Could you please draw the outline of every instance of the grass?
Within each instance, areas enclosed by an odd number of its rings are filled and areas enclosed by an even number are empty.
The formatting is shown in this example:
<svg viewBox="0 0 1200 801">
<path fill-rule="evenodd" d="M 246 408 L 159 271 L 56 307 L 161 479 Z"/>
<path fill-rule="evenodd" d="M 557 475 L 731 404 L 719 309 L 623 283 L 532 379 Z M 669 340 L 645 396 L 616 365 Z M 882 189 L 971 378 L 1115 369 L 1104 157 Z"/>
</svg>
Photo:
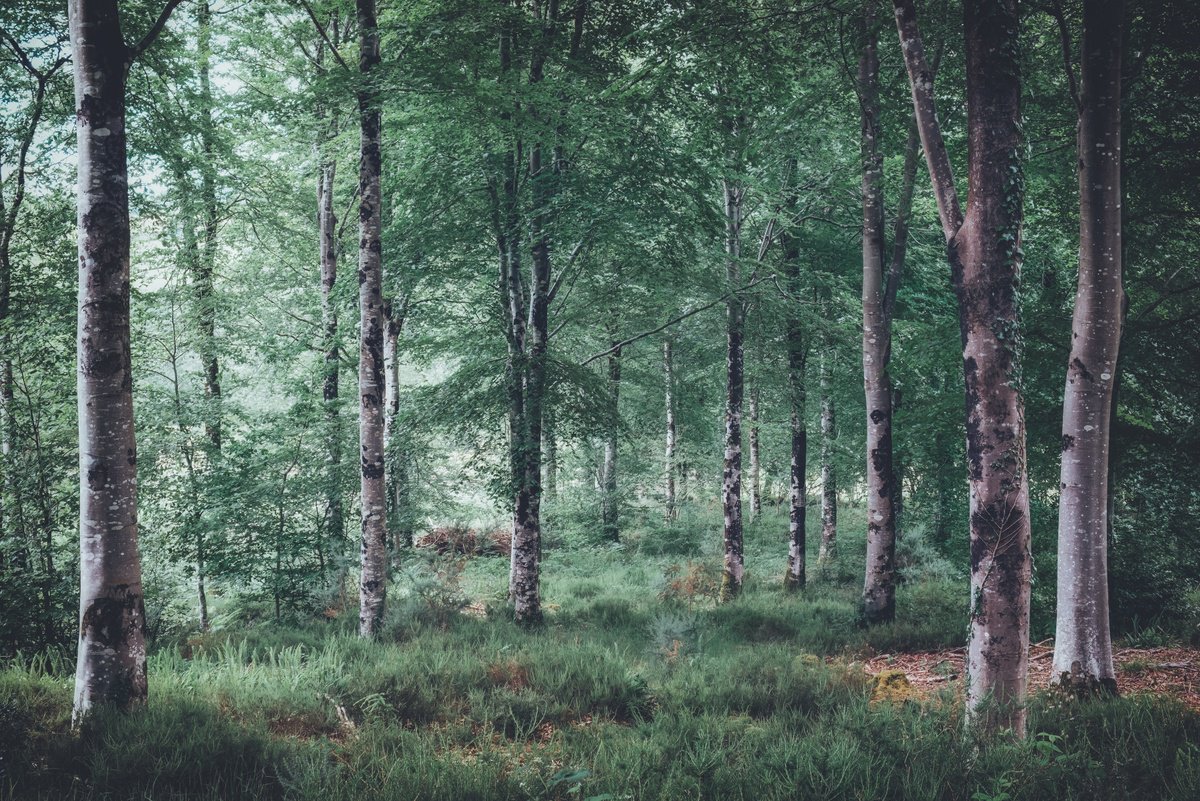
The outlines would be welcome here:
<svg viewBox="0 0 1200 801">
<path fill-rule="evenodd" d="M 488 616 L 416 614 L 413 598 L 396 598 L 386 637 L 374 644 L 358 640 L 346 618 L 289 627 L 262 625 L 200 636 L 151 654 L 151 706 L 135 715 L 97 714 L 82 734 L 70 734 L 71 664 L 48 655 L 13 660 L 0 674 L 0 795 L 18 799 L 291 799 L 321 801 L 376 799 L 859 799 L 1191 799 L 1200 783 L 1200 717 L 1167 700 L 1145 697 L 1095 703 L 1035 701 L 1028 741 L 979 743 L 964 735 L 959 704 L 949 695 L 925 702 L 871 703 L 872 682 L 856 660 L 874 650 L 959 645 L 963 630 L 960 584 L 941 578 L 904 585 L 899 596 L 900 623 L 867 631 L 857 623 L 854 579 L 819 581 L 797 596 L 781 595 L 782 555 L 764 520 L 747 533 L 750 575 L 744 595 L 732 604 L 716 607 L 704 590 L 713 553 L 704 547 L 650 555 L 606 548 L 548 552 L 544 599 L 550 611 L 545 628 L 529 633 L 509 624 L 497 600 L 506 578 L 503 559 L 471 559 L 449 592 L 421 594 L 427 605 L 462 594 L 493 603 Z M 852 540 L 842 547 L 847 566 L 860 557 Z"/>
</svg>

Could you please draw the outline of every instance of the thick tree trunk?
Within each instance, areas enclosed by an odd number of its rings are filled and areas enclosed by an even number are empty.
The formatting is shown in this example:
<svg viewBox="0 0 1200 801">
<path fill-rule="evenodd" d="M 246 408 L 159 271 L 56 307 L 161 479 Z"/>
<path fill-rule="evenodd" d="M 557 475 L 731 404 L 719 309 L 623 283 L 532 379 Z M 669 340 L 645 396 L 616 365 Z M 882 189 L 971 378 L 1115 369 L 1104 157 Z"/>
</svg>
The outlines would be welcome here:
<svg viewBox="0 0 1200 801">
<path fill-rule="evenodd" d="M 325 466 L 324 487 L 326 539 L 330 547 L 344 553 L 346 533 L 342 497 L 342 449 L 339 392 L 340 358 L 338 344 L 338 317 L 333 295 L 337 274 L 336 216 L 334 210 L 334 190 L 336 162 L 331 159 L 322 163 L 319 174 L 318 195 L 318 214 L 323 363 L 322 395 L 324 414 Z"/>
<path fill-rule="evenodd" d="M 665 381 L 666 434 L 665 453 L 665 519 L 669 523 L 677 519 L 676 480 L 675 482 L 677 437 L 675 416 L 674 383 L 673 344 L 668 337 L 663 344 L 663 357 Z"/>
<path fill-rule="evenodd" d="M 834 455 L 836 436 L 835 408 L 832 395 L 829 356 L 822 354 L 820 368 L 821 437 L 822 526 L 821 537 L 818 555 L 818 565 L 825 567 L 837 560 L 837 482 Z"/>
<path fill-rule="evenodd" d="M 359 291 L 360 319 L 360 358 L 359 371 L 362 529 L 360 595 L 360 636 L 371 637 L 378 633 L 383 620 L 386 596 L 387 562 L 386 525 L 386 498 L 383 430 L 384 378 L 383 351 L 385 322 L 383 310 L 381 246 L 381 193 L 380 116 L 377 93 L 371 83 L 380 60 L 375 0 L 356 0 L 360 43 L 359 71 L 364 85 L 360 87 L 358 100 L 361 126 Z"/>
<path fill-rule="evenodd" d="M 1117 688 L 1109 624 L 1107 565 L 1109 443 L 1123 308 L 1121 222 L 1121 65 L 1124 0 L 1085 0 L 1078 133 L 1080 205 L 1080 263 L 1072 329 L 1073 335 L 1064 396 L 1058 542 L 1057 618 L 1052 681 L 1077 694 L 1115 693 Z"/>
<path fill-rule="evenodd" d="M 861 116 L 862 198 L 862 298 L 863 316 L 862 357 L 866 406 L 867 546 L 862 612 L 868 624 L 892 621 L 895 616 L 895 530 L 893 478 L 891 380 L 887 370 L 890 347 L 890 324 L 885 309 L 883 176 L 880 140 L 879 67 L 877 52 L 877 32 L 873 12 L 868 11 L 865 28 L 866 40 L 860 60 L 858 78 Z"/>
<path fill-rule="evenodd" d="M 720 599 L 727 602 L 740 594 L 744 575 L 742 503 L 741 495 L 742 473 L 742 439 L 741 435 L 744 388 L 744 302 L 735 294 L 730 297 L 727 306 L 727 381 L 725 412 L 725 437 L 722 490 L 724 559 Z M 736 288 L 740 281 L 740 246 L 744 189 L 726 180 L 723 184 L 726 225 L 726 256 L 727 278 L 730 286 Z"/>
<path fill-rule="evenodd" d="M 749 423 L 748 437 L 749 441 L 751 513 L 756 518 L 762 513 L 760 429 L 759 428 L 759 411 L 760 389 L 756 383 L 750 394 L 748 411 Z"/>
<path fill-rule="evenodd" d="M 619 407 L 621 372 L 621 349 L 616 338 L 611 344 L 615 347 L 608 357 L 608 374 L 610 397 L 610 417 L 606 434 L 602 470 L 602 532 L 604 539 L 613 542 L 620 542 L 618 491 L 618 465 Z"/>
<path fill-rule="evenodd" d="M 77 201 L 79 268 L 77 381 L 80 446 L 80 621 L 73 719 L 78 723 L 96 704 L 126 708 L 144 703 L 147 696 L 144 604 L 138 543 L 136 456 L 130 346 L 130 244 L 125 116 L 125 78 L 132 53 L 122 39 L 117 0 L 70 0 L 69 9 L 74 71 L 78 157 Z"/>
<path fill-rule="evenodd" d="M 961 213 L 950 164 L 936 117 L 930 72 L 924 57 L 912 0 L 894 0 L 902 50 L 908 71 L 921 138 L 935 192 L 959 306 L 964 362 L 967 455 L 970 493 L 971 594 L 967 668 L 967 719 L 987 731 L 1011 730 L 1020 738 L 1025 734 L 1031 564 L 1029 506 L 1023 401 L 1018 384 L 1020 372 L 1020 325 L 1017 287 L 1019 282 L 1023 184 L 1021 155 L 1018 19 L 1015 0 L 969 0 L 965 3 L 968 127 L 970 147 L 967 212 Z"/>
</svg>

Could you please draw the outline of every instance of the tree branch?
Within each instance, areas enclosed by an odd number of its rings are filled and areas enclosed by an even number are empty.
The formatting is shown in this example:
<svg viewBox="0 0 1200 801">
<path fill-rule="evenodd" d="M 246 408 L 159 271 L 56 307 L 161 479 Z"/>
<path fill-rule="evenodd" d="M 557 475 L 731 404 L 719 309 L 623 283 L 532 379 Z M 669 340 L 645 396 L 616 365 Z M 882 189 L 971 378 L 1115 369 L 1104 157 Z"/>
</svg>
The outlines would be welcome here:
<svg viewBox="0 0 1200 801">
<path fill-rule="evenodd" d="M 181 4 L 184 0 L 168 0 L 159 16 L 150 29 L 138 43 L 129 49 L 126 62 L 131 63 L 150 47 L 162 31 L 175 8 Z"/>
<path fill-rule="evenodd" d="M 330 49 L 331 53 L 340 65 L 349 72 L 350 68 L 340 54 L 336 46 L 319 20 L 311 6 L 306 0 L 298 0 L 301 5 L 304 9 L 320 35 Z"/>
</svg>

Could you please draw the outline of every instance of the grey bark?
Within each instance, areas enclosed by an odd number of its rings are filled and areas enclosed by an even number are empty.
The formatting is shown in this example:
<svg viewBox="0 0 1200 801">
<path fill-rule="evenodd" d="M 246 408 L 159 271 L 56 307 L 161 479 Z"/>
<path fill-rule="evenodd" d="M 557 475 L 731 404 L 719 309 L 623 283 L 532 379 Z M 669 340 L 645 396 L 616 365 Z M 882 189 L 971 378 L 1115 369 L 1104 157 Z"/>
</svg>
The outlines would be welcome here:
<svg viewBox="0 0 1200 801">
<path fill-rule="evenodd" d="M 176 3 L 169 3 L 147 36 L 134 48 L 127 47 L 122 36 L 117 0 L 71 0 L 68 4 L 73 61 L 78 157 L 77 206 L 79 272 L 77 366 L 80 469 L 80 618 L 73 718 L 77 724 L 98 704 L 127 708 L 145 703 L 147 695 L 144 603 L 138 537 L 136 456 L 130 341 L 130 242 L 125 114 L 125 85 L 129 64 L 158 34 Z"/>
<path fill-rule="evenodd" d="M 807 514 L 807 429 L 806 418 L 807 390 L 806 377 L 807 345 L 803 323 L 799 309 L 801 267 L 799 239 L 785 227 L 781 240 L 781 247 L 792 296 L 792 304 L 786 324 L 791 443 L 790 454 L 790 471 L 788 561 L 784 579 L 784 589 L 791 591 L 802 589 L 806 586 Z M 793 192 L 787 202 L 789 216 L 796 216 L 797 198 Z M 794 163 L 788 170 L 789 175 L 794 171 Z"/>
<path fill-rule="evenodd" d="M 1107 577 L 1107 539 L 1109 524 L 1109 453 L 1119 346 L 1123 320 L 1121 188 L 1121 83 L 1124 0 L 1084 0 L 1083 11 L 1082 63 L 1079 98 L 1078 142 L 1080 209 L 1080 261 L 1064 399 L 1058 540 L 1057 617 L 1051 681 L 1079 695 L 1117 692 L 1110 631 Z"/>
<path fill-rule="evenodd" d="M 831 374 L 828 355 L 822 353 L 820 367 L 821 439 L 822 528 L 818 556 L 818 564 L 824 567 L 837 560 L 837 482 L 834 452 L 836 437 L 835 407 L 831 389 Z"/>
<path fill-rule="evenodd" d="M 969 157 L 968 206 L 963 215 L 936 115 L 931 72 L 925 59 L 912 0 L 893 0 L 923 148 L 934 188 L 958 302 L 964 361 L 967 453 L 970 501 L 971 593 L 967 666 L 967 721 L 987 731 L 1011 730 L 1019 738 L 1025 733 L 1031 565 L 1029 503 L 1023 399 L 1017 382 L 1020 372 L 1020 323 L 1017 296 L 1021 256 L 1020 245 L 1023 196 L 1020 119 L 1019 25 L 1015 0 L 967 0 L 965 7 Z"/>
<path fill-rule="evenodd" d="M 621 347 L 616 347 L 608 356 L 608 373 L 610 408 L 610 417 L 605 435 L 603 462 L 601 470 L 602 482 L 602 535 L 606 541 L 620 542 L 618 489 L 619 409 L 621 374 Z"/>
<path fill-rule="evenodd" d="M 362 534 L 360 590 L 360 636 L 371 637 L 377 635 L 384 617 L 387 571 L 385 459 L 383 434 L 384 376 L 383 351 L 385 325 L 382 294 L 380 113 L 375 82 L 380 58 L 375 0 L 357 0 L 356 5 L 360 41 L 358 101 L 360 118 L 360 231 L 359 268 L 360 344 L 359 370 Z"/>
<path fill-rule="evenodd" d="M 751 513 L 756 518 L 762 513 L 761 468 L 761 456 L 759 422 L 759 411 L 760 389 L 757 382 L 750 393 L 748 408 L 749 428 L 748 437 L 750 465 L 749 464 L 750 481 Z"/>
<path fill-rule="evenodd" d="M 387 324 L 384 353 L 386 392 L 386 410 L 384 426 L 384 437 L 386 454 L 388 495 L 391 512 L 388 525 L 393 561 L 399 567 L 402 548 L 413 545 L 414 529 L 411 504 L 409 453 L 404 438 L 397 436 L 400 410 L 399 340 L 407 315 L 407 298 L 397 308 L 390 302 L 385 305 L 385 317 Z"/>
<path fill-rule="evenodd" d="M 744 391 L 744 302 L 735 292 L 727 301 L 727 375 L 722 493 L 724 557 L 720 599 L 725 602 L 734 598 L 741 592 L 744 575 L 742 502 L 742 438 L 741 434 Z M 725 244 L 727 279 L 731 288 L 740 286 L 741 229 L 743 221 L 744 188 L 726 179 L 723 183 L 725 222 Z"/>
<path fill-rule="evenodd" d="M 333 159 L 322 159 L 318 180 L 318 231 L 323 364 L 322 369 L 322 399 L 324 414 L 325 465 L 324 488 L 326 538 L 330 546 L 341 552 L 344 548 L 346 535 L 342 491 L 342 448 L 339 392 L 340 358 L 338 343 L 338 316 L 333 294 L 337 279 L 338 257 L 334 195 L 336 163 Z"/>
</svg>

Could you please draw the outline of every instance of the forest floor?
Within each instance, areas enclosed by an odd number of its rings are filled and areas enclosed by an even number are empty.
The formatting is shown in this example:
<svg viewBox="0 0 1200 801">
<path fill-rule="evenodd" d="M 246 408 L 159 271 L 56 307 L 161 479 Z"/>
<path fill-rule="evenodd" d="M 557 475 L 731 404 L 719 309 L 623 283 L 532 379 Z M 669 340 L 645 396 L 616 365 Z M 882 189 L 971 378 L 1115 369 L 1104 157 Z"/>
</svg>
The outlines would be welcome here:
<svg viewBox="0 0 1200 801">
<path fill-rule="evenodd" d="M 153 642 L 149 662 L 150 705 L 136 715 L 94 715 L 82 735 L 70 731 L 73 660 L 69 648 L 0 661 L 0 798 L 21 801 L 612 801 L 855 799 L 938 801 L 1194 800 L 1200 783 L 1200 715 L 1195 708 L 1197 652 L 1178 643 L 1123 642 L 1119 651 L 1121 698 L 1063 703 L 1034 693 L 1025 741 L 968 735 L 957 695 L 962 659 L 964 576 L 923 548 L 916 532 L 906 538 L 899 560 L 908 580 L 898 589 L 896 622 L 865 628 L 856 616 L 864 543 L 847 533 L 835 563 L 819 567 L 810 552 L 810 583 L 803 593 L 782 593 L 784 518 L 767 514 L 747 526 L 747 582 L 740 599 L 717 605 L 719 518 L 699 509 L 669 529 L 633 526 L 621 547 L 591 545 L 559 535 L 548 540 L 542 569 L 546 624 L 534 632 L 514 626 L 504 605 L 508 560 L 497 556 L 439 556 L 424 548 L 407 553 L 390 586 L 386 628 L 376 642 L 356 637 L 354 604 L 330 603 L 276 622 L 268 600 L 214 596 L 214 630 L 203 634 L 184 629 Z M 1048 643 L 1034 645 L 1032 687 L 1045 686 Z M 904 671 L 906 692 L 880 693 L 886 671 Z M 845 531 L 862 529 L 848 509 Z"/>
<path fill-rule="evenodd" d="M 1188 647 L 1157 647 L 1147 648 L 1119 647 L 1113 651 L 1119 689 L 1122 694 L 1148 694 L 1169 696 L 1183 702 L 1193 710 L 1200 712 L 1200 649 Z M 960 647 L 946 650 L 888 653 L 872 657 L 865 662 L 865 671 L 874 676 L 890 671 L 902 671 L 917 695 L 928 698 L 947 687 L 953 688 L 956 693 L 961 691 L 965 649 Z M 1052 640 L 1030 646 L 1029 687 L 1035 693 L 1045 692 L 1049 685 L 1053 652 Z"/>
</svg>

